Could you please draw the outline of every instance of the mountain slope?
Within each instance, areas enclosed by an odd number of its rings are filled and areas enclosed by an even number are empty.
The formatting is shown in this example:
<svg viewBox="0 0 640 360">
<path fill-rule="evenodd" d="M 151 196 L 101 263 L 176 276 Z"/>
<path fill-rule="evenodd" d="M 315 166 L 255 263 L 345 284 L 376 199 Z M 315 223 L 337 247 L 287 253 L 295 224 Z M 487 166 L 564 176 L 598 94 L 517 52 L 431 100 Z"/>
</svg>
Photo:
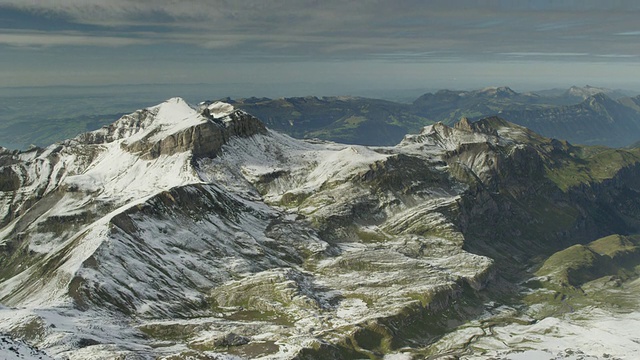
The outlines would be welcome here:
<svg viewBox="0 0 640 360">
<path fill-rule="evenodd" d="M 589 97 L 579 104 L 541 110 L 521 110 L 502 111 L 500 115 L 514 122 L 530 128 L 541 134 L 567 140 L 576 143 L 591 145 L 600 144 L 607 144 L 614 147 L 621 147 L 637 141 L 640 130 L 639 112 L 612 99 L 603 94 L 597 94 Z"/>
<path fill-rule="evenodd" d="M 379 358 L 387 354 L 424 354 L 434 341 L 482 311 L 482 296 L 492 296 L 486 288 L 525 273 L 536 261 L 566 247 L 604 234 L 637 232 L 638 227 L 640 156 L 637 151 L 579 147 L 545 137 L 496 117 L 472 123 L 466 119 L 451 127 L 438 122 L 404 138 L 398 146 L 373 148 L 316 141 L 299 141 L 266 128 L 258 119 L 223 102 L 203 103 L 194 109 L 178 98 L 121 118 L 113 124 L 45 149 L 0 153 L 1 174 L 0 287 L 0 330 L 61 358 L 234 356 L 253 358 Z"/>
</svg>

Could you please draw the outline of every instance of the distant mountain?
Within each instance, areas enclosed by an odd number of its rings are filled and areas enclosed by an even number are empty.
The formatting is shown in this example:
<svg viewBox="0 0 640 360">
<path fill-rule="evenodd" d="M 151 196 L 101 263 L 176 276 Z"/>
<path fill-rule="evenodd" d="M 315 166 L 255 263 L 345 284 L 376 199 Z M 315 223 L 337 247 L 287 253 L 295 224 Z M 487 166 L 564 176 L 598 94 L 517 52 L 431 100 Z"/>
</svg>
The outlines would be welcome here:
<svg viewBox="0 0 640 360">
<path fill-rule="evenodd" d="M 635 92 L 622 90 L 617 90 L 587 85 L 583 87 L 573 86 L 568 89 L 561 89 L 559 88 L 532 92 L 543 97 L 548 98 L 559 105 L 570 105 L 575 104 L 584 100 L 591 96 L 602 93 L 615 100 L 621 99 L 625 97 L 639 95 Z"/>
<path fill-rule="evenodd" d="M 405 134 L 418 132 L 424 126 L 440 122 L 451 125 L 463 117 L 475 119 L 499 114 L 508 118 L 508 114 L 515 114 L 512 121 L 532 127 L 548 136 L 580 143 L 614 146 L 625 146 L 640 139 L 640 134 L 634 139 L 634 132 L 625 133 L 621 138 L 617 133 L 635 129 L 634 123 L 640 121 L 640 96 L 617 98 L 627 92 L 589 86 L 538 92 L 519 93 L 508 87 L 502 86 L 469 91 L 443 90 L 423 94 L 411 102 L 397 102 L 386 100 L 358 97 L 293 97 L 273 99 L 266 98 L 222 99 L 237 107 L 255 115 L 262 119 L 268 127 L 288 134 L 297 138 L 312 138 L 361 145 L 394 145 L 401 141 Z M 0 145 L 9 148 L 27 149 L 29 145 L 44 146 L 108 124 L 112 118 L 121 116 L 119 102 L 92 103 L 93 99 L 81 100 L 88 106 L 67 106 L 69 99 L 59 102 L 54 99 L 39 99 L 32 112 L 25 112 L 24 98 L 5 98 L 0 104 Z M 578 105 L 590 97 L 602 93 L 615 100 L 615 102 L 603 102 L 600 109 L 583 109 L 588 115 L 565 108 Z M 616 125 L 611 129 L 602 128 L 603 119 L 608 119 Z M 549 124 L 538 124 L 545 118 L 553 122 Z M 132 102 L 123 102 L 122 108 L 130 107 Z M 623 105 L 633 111 L 621 110 L 619 105 Z"/>
<path fill-rule="evenodd" d="M 226 99 L 236 106 L 262 118 L 269 127 L 299 138 L 314 138 L 363 145 L 394 145 L 406 134 L 416 131 L 422 126 L 440 122 L 451 125 L 463 117 L 474 119 L 495 115 L 499 115 L 515 123 L 532 129 L 546 136 L 570 141 L 576 143 L 621 147 L 640 140 L 640 97 L 626 98 L 616 101 L 605 94 L 615 92 L 593 87 L 578 88 L 574 87 L 557 96 L 543 96 L 533 93 L 519 93 L 507 87 L 491 87 L 472 91 L 461 91 L 443 90 L 422 95 L 411 104 L 406 104 L 374 99 L 350 97 L 314 97 L 271 99 L 263 98 L 259 99 L 253 98 L 234 101 Z"/>
<path fill-rule="evenodd" d="M 600 87 L 595 87 L 587 85 L 583 87 L 574 86 L 570 87 L 563 95 L 566 97 L 572 97 L 576 99 L 580 99 L 584 100 L 592 96 L 599 94 L 604 94 L 613 99 L 618 99 L 627 96 L 627 95 L 619 91 L 614 90 Z"/>
<path fill-rule="evenodd" d="M 457 122 L 460 118 L 494 114 L 506 108 L 519 108 L 533 104 L 543 104 L 545 100 L 534 94 L 520 94 L 507 87 L 490 87 L 473 91 L 458 91 L 444 90 L 423 95 L 410 104 L 375 99 L 355 97 L 298 97 L 274 99 L 262 98 L 234 99 L 221 99 L 260 118 L 271 128 L 299 138 L 313 138 L 364 145 L 396 145 L 405 134 L 419 131 L 423 126 L 439 122 L 450 124 Z"/>
<path fill-rule="evenodd" d="M 276 99 L 260 98 L 238 99 L 240 100 L 222 99 L 237 107 L 255 115 L 263 120 L 267 126 L 275 130 L 284 132 L 297 138 L 317 138 L 340 142 L 363 145 L 395 145 L 402 139 L 405 134 L 418 131 L 425 125 L 434 122 L 429 119 L 413 113 L 411 105 L 383 100 L 355 97 L 296 97 Z"/>
<path fill-rule="evenodd" d="M 622 104 L 639 112 L 640 112 L 640 95 L 633 97 L 627 97 L 619 99 L 618 101 Z"/>
<path fill-rule="evenodd" d="M 428 93 L 423 95 L 414 101 L 411 111 L 421 116 L 448 124 L 452 124 L 458 121 L 462 117 L 477 117 L 493 115 L 503 110 L 515 108 L 519 109 L 526 108 L 544 106 L 550 101 L 535 94 L 530 93 L 520 94 L 507 87 L 489 87 L 483 89 L 471 91 L 463 91 L 441 90 L 435 93 Z"/>
<path fill-rule="evenodd" d="M 634 109 L 610 98 L 603 93 L 596 93 L 578 104 L 540 109 L 516 110 L 507 110 L 500 112 L 500 116 L 520 125 L 527 127 L 545 136 L 568 140 L 575 143 L 594 145 L 606 145 L 616 147 L 626 146 L 640 139 L 640 113 Z"/>
</svg>

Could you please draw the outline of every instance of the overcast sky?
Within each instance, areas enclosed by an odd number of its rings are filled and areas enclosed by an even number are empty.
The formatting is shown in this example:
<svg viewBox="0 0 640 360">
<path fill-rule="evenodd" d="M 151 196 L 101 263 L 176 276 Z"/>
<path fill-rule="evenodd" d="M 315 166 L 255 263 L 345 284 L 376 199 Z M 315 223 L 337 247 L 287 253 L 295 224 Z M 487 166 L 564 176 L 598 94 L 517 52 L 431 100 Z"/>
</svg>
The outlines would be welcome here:
<svg viewBox="0 0 640 360">
<path fill-rule="evenodd" d="M 461 89 L 497 85 L 506 85 L 522 89 L 586 84 L 640 90 L 640 1 L 542 1 L 455 1 L 397 0 L 393 1 L 273 0 L 198 0 L 186 1 L 164 0 L 0 0 L 0 86 L 186 83 L 234 84 L 282 86 L 302 86 L 311 93 L 315 90 L 342 92 L 357 88 L 456 88 Z"/>
</svg>

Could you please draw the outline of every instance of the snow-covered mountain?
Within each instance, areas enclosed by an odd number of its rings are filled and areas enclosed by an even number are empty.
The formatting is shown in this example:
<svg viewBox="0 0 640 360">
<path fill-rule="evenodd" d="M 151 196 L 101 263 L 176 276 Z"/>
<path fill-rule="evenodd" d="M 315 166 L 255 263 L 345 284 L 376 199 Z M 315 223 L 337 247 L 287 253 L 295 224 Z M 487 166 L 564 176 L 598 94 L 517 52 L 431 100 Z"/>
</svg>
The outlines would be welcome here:
<svg viewBox="0 0 640 360">
<path fill-rule="evenodd" d="M 352 215 L 365 200 L 377 208 L 387 204 L 374 204 L 366 185 L 353 185 L 353 177 L 366 177 L 372 167 L 397 157 L 392 150 L 376 151 L 363 147 L 298 141 L 265 129 L 258 120 L 223 103 L 204 104 L 195 110 L 180 99 L 171 99 L 161 105 L 136 112 L 106 127 L 45 149 L 3 154 L 3 170 L 13 183 L 2 192 L 2 244 L 6 251 L 0 295 L 3 304 L 12 308 L 2 310 L 3 330 L 10 332 L 28 322 L 37 330 L 38 345 L 58 354 L 85 357 L 91 347 L 103 351 L 141 351 L 148 354 L 169 354 L 181 348 L 156 346 L 143 338 L 145 332 L 162 332 L 177 326 L 212 328 L 193 335 L 196 343 L 208 343 L 231 333 L 253 334 L 252 342 L 280 341 L 286 332 L 293 340 L 280 348 L 291 355 L 328 332 L 345 335 L 355 325 L 383 316 L 393 316 L 418 294 L 425 296 L 442 288 L 458 288 L 464 280 L 479 288 L 492 261 L 461 250 L 461 237 L 437 210 L 454 204 L 458 190 L 446 182 L 425 192 L 406 195 L 414 206 L 388 204 L 388 210 L 378 210 L 377 219 L 362 219 L 362 223 L 342 227 L 338 218 Z M 450 230 L 451 238 L 389 235 L 408 225 L 407 212 L 429 218 L 423 225 Z M 290 326 L 224 320 L 251 311 L 269 311 L 291 322 Z M 369 280 L 353 290 L 349 278 L 358 275 L 360 262 L 380 259 L 390 263 L 368 273 Z M 445 258 L 436 253 L 417 257 L 410 252 L 439 244 L 451 252 Z M 386 238 L 390 239 L 384 249 L 366 243 L 360 238 Z M 268 293 L 255 293 L 264 299 L 250 299 L 246 288 L 255 283 Z M 378 287 L 386 282 L 397 285 L 381 292 Z M 411 269 L 428 269 L 417 276 Z M 386 270 L 398 266 L 396 276 Z M 388 229 L 379 227 L 385 217 Z M 170 324 L 184 318 L 182 326 Z M 83 341 L 93 345 L 78 349 Z M 371 310 L 363 298 L 375 305 Z M 326 223 L 318 229 L 313 223 Z"/>
<path fill-rule="evenodd" d="M 406 353 L 425 347 L 433 333 L 416 325 L 486 287 L 496 275 L 495 259 L 528 254 L 509 239 L 512 229 L 493 228 L 494 245 L 486 245 L 489 238 L 479 229 L 483 221 L 494 221 L 505 205 L 521 225 L 550 220 L 528 219 L 528 207 L 518 201 L 542 198 L 547 211 L 574 209 L 559 192 L 548 199 L 529 185 L 552 186 L 545 166 L 552 155 L 578 151 L 570 145 L 540 137 L 526 129 L 493 117 L 473 124 L 465 120 L 453 127 L 435 123 L 393 147 L 372 148 L 294 139 L 267 129 L 258 119 L 223 102 L 207 102 L 193 108 L 177 97 L 157 106 L 135 112 L 106 127 L 49 147 L 21 152 L 0 150 L 0 303 L 0 333 L 20 339 L 58 359 L 111 358 L 122 356 L 181 358 L 348 358 Z M 584 214 L 570 222 L 536 234 L 540 248 L 554 248 L 553 241 L 569 241 L 574 234 L 592 230 L 592 215 Z M 402 331 L 417 326 L 411 335 Z"/>
<path fill-rule="evenodd" d="M 574 86 L 570 87 L 564 94 L 565 96 L 577 98 L 584 100 L 595 95 L 600 94 L 604 94 L 610 97 L 615 99 L 620 98 L 625 96 L 625 95 L 611 89 L 587 85 L 583 87 Z"/>
</svg>

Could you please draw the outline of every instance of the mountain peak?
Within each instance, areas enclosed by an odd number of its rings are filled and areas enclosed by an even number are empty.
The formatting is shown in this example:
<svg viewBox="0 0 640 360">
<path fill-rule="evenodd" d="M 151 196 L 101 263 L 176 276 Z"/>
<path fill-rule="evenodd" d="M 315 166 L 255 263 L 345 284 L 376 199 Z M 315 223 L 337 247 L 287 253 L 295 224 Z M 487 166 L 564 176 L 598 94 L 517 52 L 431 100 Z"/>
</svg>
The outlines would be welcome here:
<svg viewBox="0 0 640 360">
<path fill-rule="evenodd" d="M 517 95 L 517 92 L 506 86 L 503 86 L 499 87 L 486 87 L 478 91 L 478 93 L 492 96 L 501 97 L 507 97 Z"/>
<path fill-rule="evenodd" d="M 171 124 L 180 122 L 186 119 L 185 115 L 192 113 L 194 109 L 182 98 L 178 97 L 173 97 L 157 105 L 149 107 L 145 109 L 155 114 L 156 118 L 154 122 L 155 123 Z"/>
<path fill-rule="evenodd" d="M 181 98 L 174 97 L 154 106 L 138 110 L 122 117 L 113 123 L 95 131 L 79 135 L 76 139 L 83 143 L 93 144 L 102 143 L 121 142 L 125 145 L 134 143 L 143 140 L 150 142 L 154 142 L 193 126 L 206 122 L 206 118 L 202 116 L 185 101 Z"/>
<path fill-rule="evenodd" d="M 592 107 L 595 106 L 601 106 L 611 102 L 612 103 L 616 102 L 607 95 L 607 94 L 600 92 L 595 94 L 594 94 L 587 97 L 585 99 L 582 103 Z"/>
<path fill-rule="evenodd" d="M 235 109 L 233 105 L 220 101 L 200 103 L 196 109 L 181 98 L 175 97 L 155 106 L 139 110 L 124 116 L 112 124 L 92 132 L 82 134 L 74 140 L 84 144 L 94 144 L 119 143 L 121 148 L 133 153 L 139 153 L 148 158 L 154 158 L 163 154 L 168 155 L 191 150 L 194 156 L 208 155 L 213 157 L 224 143 L 234 136 L 247 137 L 255 134 L 267 132 L 265 126 L 256 118 L 240 110 Z"/>
<path fill-rule="evenodd" d="M 471 125 L 471 123 L 468 118 L 464 117 L 462 117 L 459 122 L 457 122 L 454 126 L 455 130 L 456 129 L 467 131 L 473 131 L 473 129 Z"/>
<path fill-rule="evenodd" d="M 610 89 L 587 85 L 583 87 L 573 86 L 568 89 L 566 93 L 568 95 L 578 97 L 585 99 L 591 96 L 601 93 L 608 94 L 612 93 L 612 90 Z"/>
<path fill-rule="evenodd" d="M 204 116 L 209 117 L 215 119 L 219 119 L 227 117 L 235 111 L 234 106 L 228 103 L 220 101 L 213 102 L 204 102 L 199 104 L 200 106 L 201 112 Z"/>
<path fill-rule="evenodd" d="M 469 122 L 467 118 L 462 118 L 460 122 L 451 127 L 441 122 L 426 126 L 422 130 L 419 134 L 406 135 L 402 141 L 398 146 L 407 148 L 416 146 L 421 149 L 425 146 L 430 147 L 432 151 L 452 151 L 458 149 L 462 144 L 481 143 L 495 143 L 499 141 L 496 131 L 491 132 L 484 128 L 476 126 L 477 124 Z"/>
</svg>

